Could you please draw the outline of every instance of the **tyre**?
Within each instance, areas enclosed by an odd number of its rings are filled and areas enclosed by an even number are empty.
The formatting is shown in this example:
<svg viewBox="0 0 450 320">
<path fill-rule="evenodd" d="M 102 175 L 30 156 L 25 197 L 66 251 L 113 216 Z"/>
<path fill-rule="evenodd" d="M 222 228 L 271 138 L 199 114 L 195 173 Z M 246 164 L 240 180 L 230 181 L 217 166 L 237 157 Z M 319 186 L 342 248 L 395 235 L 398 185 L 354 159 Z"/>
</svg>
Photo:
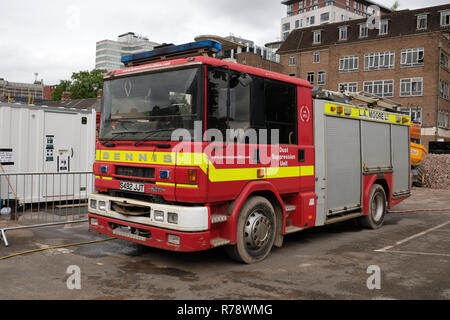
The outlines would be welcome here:
<svg viewBox="0 0 450 320">
<path fill-rule="evenodd" d="M 418 165 L 416 168 L 415 166 L 416 174 L 414 181 L 414 185 L 418 187 L 423 187 L 424 185 L 425 179 L 424 166 L 422 165 Z"/>
<path fill-rule="evenodd" d="M 255 196 L 247 200 L 241 209 L 237 222 L 237 241 L 235 245 L 226 247 L 227 254 L 234 260 L 244 263 L 251 264 L 261 261 L 267 257 L 271 250 L 275 239 L 276 227 L 276 220 L 274 208 L 267 199 L 259 196 Z"/>
<path fill-rule="evenodd" d="M 374 184 L 372 187 L 369 198 L 369 214 L 363 216 L 358 219 L 359 224 L 363 227 L 370 229 L 377 229 L 381 227 L 384 221 L 387 209 L 387 201 L 385 192 L 382 186 L 378 184 Z"/>
</svg>

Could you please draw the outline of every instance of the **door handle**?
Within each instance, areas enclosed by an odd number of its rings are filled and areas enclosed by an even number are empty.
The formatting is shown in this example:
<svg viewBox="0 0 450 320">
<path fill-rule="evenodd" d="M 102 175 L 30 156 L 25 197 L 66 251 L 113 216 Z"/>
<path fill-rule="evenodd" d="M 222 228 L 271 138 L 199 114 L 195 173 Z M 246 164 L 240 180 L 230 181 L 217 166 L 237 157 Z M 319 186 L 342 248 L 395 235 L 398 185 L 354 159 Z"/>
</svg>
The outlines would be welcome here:
<svg viewBox="0 0 450 320">
<path fill-rule="evenodd" d="M 74 152 L 72 147 L 71 150 L 71 158 L 73 158 Z"/>
</svg>

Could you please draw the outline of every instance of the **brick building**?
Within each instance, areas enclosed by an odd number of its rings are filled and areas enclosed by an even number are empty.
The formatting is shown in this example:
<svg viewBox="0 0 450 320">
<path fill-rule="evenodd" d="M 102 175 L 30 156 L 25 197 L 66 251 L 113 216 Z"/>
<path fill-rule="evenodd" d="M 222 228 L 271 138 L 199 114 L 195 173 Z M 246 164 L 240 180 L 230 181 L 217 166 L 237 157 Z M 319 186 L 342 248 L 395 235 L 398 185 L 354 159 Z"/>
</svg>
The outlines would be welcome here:
<svg viewBox="0 0 450 320">
<path fill-rule="evenodd" d="M 449 99 L 450 67 L 449 61 L 450 49 L 450 4 L 413 10 L 404 10 L 382 15 L 377 28 L 370 29 L 367 18 L 294 30 L 278 50 L 285 74 L 306 79 L 313 84 L 331 90 L 365 91 L 399 102 L 412 116 L 416 121 L 422 124 L 422 143 L 428 145 L 428 141 L 443 140 L 450 141 L 450 103 Z"/>
</svg>

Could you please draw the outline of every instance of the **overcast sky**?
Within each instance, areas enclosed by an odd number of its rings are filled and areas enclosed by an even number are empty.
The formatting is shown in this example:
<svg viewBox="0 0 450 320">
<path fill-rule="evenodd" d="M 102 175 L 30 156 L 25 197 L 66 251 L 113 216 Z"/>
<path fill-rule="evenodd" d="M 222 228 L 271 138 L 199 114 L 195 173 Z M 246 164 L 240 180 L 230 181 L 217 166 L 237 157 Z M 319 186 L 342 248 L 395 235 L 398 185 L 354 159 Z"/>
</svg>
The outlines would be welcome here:
<svg viewBox="0 0 450 320">
<path fill-rule="evenodd" d="M 59 80 L 70 79 L 72 72 L 83 70 L 92 70 L 95 66 L 95 42 L 106 39 L 116 40 L 118 35 L 130 31 L 141 34 L 158 43 L 173 43 L 178 44 L 193 41 L 195 36 L 205 34 L 224 36 L 231 34 L 255 41 L 258 46 L 280 38 L 280 19 L 286 16 L 286 6 L 281 4 L 281 0 L 142 0 L 14 0 L 1 2 L 0 35 L 0 78 L 16 82 L 34 82 L 34 72 L 39 72 L 38 79 L 44 79 L 44 84 L 58 84 Z M 411 9 L 448 3 L 448 0 L 400 0 L 400 9 Z M 396 0 L 377 0 L 379 4 L 390 7 Z"/>
</svg>

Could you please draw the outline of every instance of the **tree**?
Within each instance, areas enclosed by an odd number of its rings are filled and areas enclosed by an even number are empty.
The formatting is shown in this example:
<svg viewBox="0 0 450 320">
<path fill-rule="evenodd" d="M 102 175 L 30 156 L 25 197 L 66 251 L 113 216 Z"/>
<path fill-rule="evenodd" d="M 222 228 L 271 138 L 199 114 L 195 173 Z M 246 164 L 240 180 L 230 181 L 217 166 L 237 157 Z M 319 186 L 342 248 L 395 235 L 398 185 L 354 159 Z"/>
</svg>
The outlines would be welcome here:
<svg viewBox="0 0 450 320">
<path fill-rule="evenodd" d="M 396 11 L 398 9 L 399 5 L 400 5 L 398 1 L 395 1 L 395 2 L 390 9 L 392 11 Z"/>
<path fill-rule="evenodd" d="M 55 88 L 51 95 L 51 100 L 53 101 L 57 101 L 61 100 L 62 94 L 62 93 L 66 91 L 70 91 L 71 83 L 71 81 L 69 80 L 61 80 L 60 82 Z"/>
<path fill-rule="evenodd" d="M 93 98 L 97 97 L 98 90 L 103 88 L 103 76 L 108 71 L 100 69 L 95 69 L 91 71 L 81 71 L 77 73 L 73 73 L 71 79 L 73 80 L 62 80 L 56 87 L 51 96 L 51 100 L 61 100 L 62 93 L 69 90 L 72 94 L 72 99 L 76 99 Z"/>
<path fill-rule="evenodd" d="M 72 73 L 72 79 L 73 81 L 71 86 L 72 98 L 73 99 L 93 98 L 97 97 L 98 90 L 102 88 L 103 84 L 103 77 L 106 72 L 106 70 L 95 69 L 90 72 L 88 71 L 81 71 L 77 73 Z"/>
</svg>

